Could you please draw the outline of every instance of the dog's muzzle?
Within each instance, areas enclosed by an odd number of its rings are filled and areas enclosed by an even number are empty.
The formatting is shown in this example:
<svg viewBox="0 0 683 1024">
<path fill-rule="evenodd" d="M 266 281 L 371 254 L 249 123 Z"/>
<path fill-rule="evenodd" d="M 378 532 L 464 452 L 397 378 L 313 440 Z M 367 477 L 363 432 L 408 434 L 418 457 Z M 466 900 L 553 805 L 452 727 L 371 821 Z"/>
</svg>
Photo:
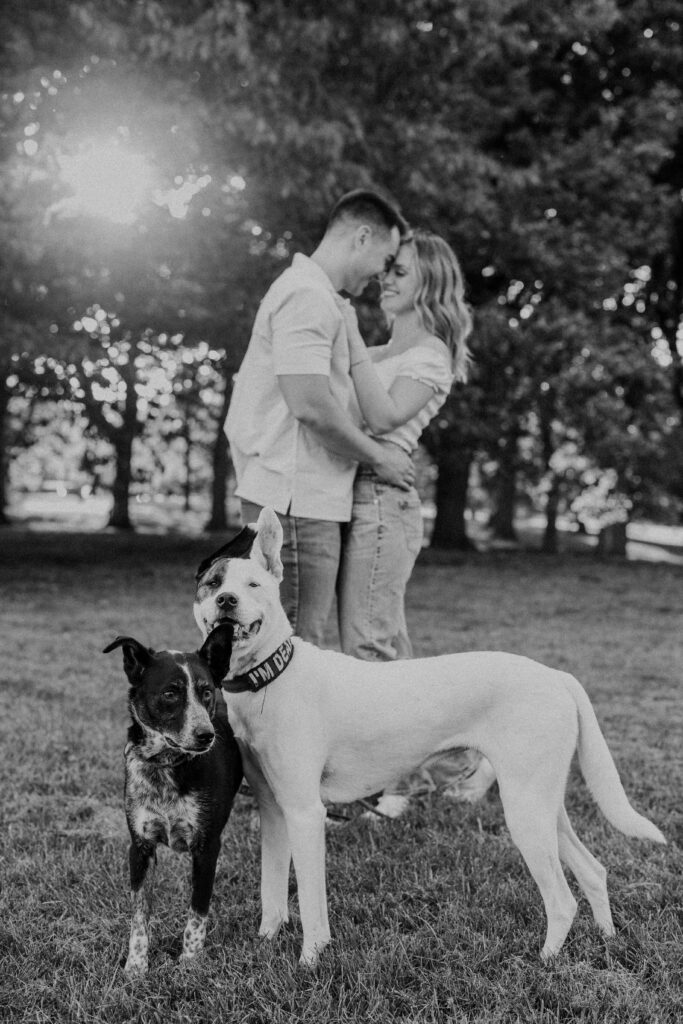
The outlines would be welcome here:
<svg viewBox="0 0 683 1024">
<path fill-rule="evenodd" d="M 245 641 L 254 637 L 259 633 L 263 622 L 263 618 L 258 618 L 248 625 L 239 623 L 234 619 L 228 616 L 222 616 L 210 624 L 207 624 L 209 634 L 221 624 L 231 624 L 233 628 L 233 642 Z"/>
<path fill-rule="evenodd" d="M 170 749 L 188 756 L 197 756 L 208 752 L 213 745 L 215 738 L 215 730 L 204 730 L 194 733 L 192 738 L 193 746 L 183 746 L 171 737 L 164 734 L 164 739 Z"/>
</svg>

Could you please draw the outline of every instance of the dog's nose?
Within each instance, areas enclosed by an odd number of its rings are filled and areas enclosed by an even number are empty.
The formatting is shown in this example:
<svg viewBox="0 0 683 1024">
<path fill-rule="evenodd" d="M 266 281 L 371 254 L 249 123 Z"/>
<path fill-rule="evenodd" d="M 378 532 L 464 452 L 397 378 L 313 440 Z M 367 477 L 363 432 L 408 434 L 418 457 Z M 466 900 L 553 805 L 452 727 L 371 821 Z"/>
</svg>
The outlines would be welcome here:
<svg viewBox="0 0 683 1024">
<path fill-rule="evenodd" d="M 236 594 L 232 593 L 220 593 L 216 598 L 216 603 L 220 608 L 227 607 L 233 608 L 237 606 L 238 602 L 238 598 Z"/>
<path fill-rule="evenodd" d="M 214 737 L 214 729 L 207 729 L 205 730 L 199 730 L 195 732 L 195 740 L 198 746 L 204 748 L 210 745 Z"/>
</svg>

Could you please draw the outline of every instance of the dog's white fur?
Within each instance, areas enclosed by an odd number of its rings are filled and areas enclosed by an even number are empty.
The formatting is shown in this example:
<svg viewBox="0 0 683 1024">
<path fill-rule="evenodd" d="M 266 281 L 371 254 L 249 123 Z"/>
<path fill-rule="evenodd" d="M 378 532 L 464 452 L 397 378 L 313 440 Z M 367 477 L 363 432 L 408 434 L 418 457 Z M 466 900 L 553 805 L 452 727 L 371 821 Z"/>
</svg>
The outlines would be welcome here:
<svg viewBox="0 0 683 1024">
<path fill-rule="evenodd" d="M 476 652 L 386 663 L 365 662 L 294 639 L 294 658 L 281 676 L 258 693 L 227 694 L 230 720 L 242 753 L 245 773 L 258 798 L 262 829 L 261 935 L 272 938 L 288 918 L 287 897 L 290 858 L 294 861 L 303 931 L 302 963 L 313 964 L 330 939 L 325 882 L 325 802 L 353 801 L 386 788 L 437 751 L 458 746 L 476 748 L 491 762 L 497 778 L 507 826 L 541 892 L 548 919 L 543 958 L 560 951 L 578 906 L 564 878 L 561 861 L 573 872 L 604 935 L 614 934 L 604 868 L 575 836 L 564 807 L 564 793 L 572 754 L 578 748 L 581 769 L 594 798 L 609 821 L 627 835 L 664 842 L 661 832 L 630 806 L 586 692 L 573 676 L 508 653 Z M 292 632 L 279 600 L 281 527 L 273 511 L 264 508 L 254 528 L 258 533 L 250 557 L 225 560 L 209 594 L 200 587 L 194 615 L 205 637 L 222 614 L 215 597 L 228 597 L 234 622 L 252 629 L 235 642 L 227 678 L 242 674 L 269 656 Z"/>
</svg>

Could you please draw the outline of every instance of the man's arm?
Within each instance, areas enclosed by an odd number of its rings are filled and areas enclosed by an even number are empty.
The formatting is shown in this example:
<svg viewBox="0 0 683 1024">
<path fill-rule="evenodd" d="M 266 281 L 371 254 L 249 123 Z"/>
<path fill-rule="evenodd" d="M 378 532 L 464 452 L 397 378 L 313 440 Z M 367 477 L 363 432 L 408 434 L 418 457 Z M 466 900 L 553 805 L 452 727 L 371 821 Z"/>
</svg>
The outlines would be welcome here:
<svg viewBox="0 0 683 1024">
<path fill-rule="evenodd" d="M 414 466 L 409 456 L 394 445 L 382 445 L 366 435 L 353 422 L 337 401 L 330 390 L 328 377 L 321 374 L 281 374 L 277 379 L 285 401 L 294 418 L 314 432 L 324 446 L 333 452 L 346 458 L 370 465 L 380 478 L 391 484 L 406 489 L 414 483 Z"/>
</svg>

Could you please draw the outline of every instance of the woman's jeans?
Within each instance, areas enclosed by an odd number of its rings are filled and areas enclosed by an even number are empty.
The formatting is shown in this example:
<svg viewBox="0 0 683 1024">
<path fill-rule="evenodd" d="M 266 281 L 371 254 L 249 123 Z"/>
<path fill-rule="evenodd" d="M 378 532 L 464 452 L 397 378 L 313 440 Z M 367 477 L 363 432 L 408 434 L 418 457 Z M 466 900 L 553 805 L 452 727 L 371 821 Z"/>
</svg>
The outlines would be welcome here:
<svg viewBox="0 0 683 1024">
<path fill-rule="evenodd" d="M 342 651 L 365 660 L 390 660 L 412 657 L 412 649 L 406 627 L 404 602 L 406 587 L 422 544 L 423 530 L 420 499 L 415 488 L 405 491 L 381 481 L 371 470 L 361 467 L 356 476 L 351 523 L 344 526 L 340 571 L 337 590 L 339 625 Z"/>
</svg>

